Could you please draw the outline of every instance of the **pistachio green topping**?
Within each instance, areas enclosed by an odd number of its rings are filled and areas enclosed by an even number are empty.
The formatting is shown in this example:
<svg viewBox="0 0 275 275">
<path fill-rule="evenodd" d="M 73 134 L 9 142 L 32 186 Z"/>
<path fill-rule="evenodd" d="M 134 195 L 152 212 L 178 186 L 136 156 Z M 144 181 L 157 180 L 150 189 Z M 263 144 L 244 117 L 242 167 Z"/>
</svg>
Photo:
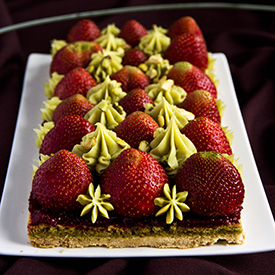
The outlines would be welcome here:
<svg viewBox="0 0 275 275">
<path fill-rule="evenodd" d="M 159 197 L 154 200 L 154 204 L 162 208 L 156 213 L 156 216 L 164 215 L 166 212 L 166 222 L 167 224 L 171 224 L 174 220 L 174 216 L 180 220 L 184 219 L 183 218 L 182 212 L 186 212 L 190 210 L 189 206 L 183 202 L 186 200 L 188 193 L 187 191 L 180 192 L 176 193 L 176 185 L 174 185 L 171 192 L 170 188 L 168 183 L 166 183 L 163 189 L 165 197 Z"/>
<path fill-rule="evenodd" d="M 40 148 L 43 141 L 44 137 L 54 126 L 54 122 L 50 121 L 51 122 L 46 122 L 42 125 L 39 125 L 39 128 L 41 129 L 34 129 L 35 132 L 37 136 L 36 140 L 36 144 L 37 148 Z"/>
<path fill-rule="evenodd" d="M 117 80 L 111 80 L 109 75 L 108 74 L 103 82 L 90 89 L 87 93 L 86 97 L 95 105 L 102 101 L 100 100 L 105 100 L 111 103 L 117 102 L 125 96 L 127 94 L 123 91 L 121 87 L 121 83 L 116 81 Z"/>
<path fill-rule="evenodd" d="M 45 108 L 42 108 L 41 111 L 41 117 L 42 121 L 48 121 L 46 122 L 52 121 L 52 119 L 53 113 L 56 108 L 61 102 L 61 100 L 57 97 L 53 97 L 48 100 L 43 102 L 45 106 Z"/>
<path fill-rule="evenodd" d="M 219 84 L 219 80 L 216 75 L 215 72 L 215 59 L 213 57 L 212 53 L 209 52 L 208 55 L 208 67 L 205 71 L 205 72 L 211 80 L 212 80 L 216 87 L 217 88 Z"/>
<path fill-rule="evenodd" d="M 194 113 L 189 112 L 182 108 L 179 108 L 175 105 L 170 104 L 165 98 L 166 97 L 162 97 L 160 102 L 156 104 L 152 109 L 150 105 L 145 105 L 145 112 L 151 116 L 157 122 L 160 127 L 165 128 L 167 127 L 173 115 L 175 116 L 176 123 L 180 130 L 181 129 L 189 122 L 189 121 L 194 119 L 195 117 Z"/>
<path fill-rule="evenodd" d="M 169 123 L 166 129 L 160 128 L 156 129 L 154 134 L 154 138 L 150 144 L 150 146 L 152 149 L 149 153 L 158 161 L 163 165 L 166 171 L 169 176 L 174 176 L 178 171 L 184 161 L 190 156 L 196 152 L 196 149 L 194 145 L 185 135 L 181 133 L 179 128 L 177 125 L 175 114 L 171 118 Z"/>
<path fill-rule="evenodd" d="M 99 184 L 96 189 L 95 191 L 93 183 L 90 183 L 87 194 L 82 194 L 78 196 L 77 200 L 81 205 L 85 206 L 82 211 L 80 215 L 82 216 L 85 215 L 91 211 L 91 219 L 93 223 L 95 223 L 97 219 L 99 214 L 105 218 L 109 218 L 108 211 L 110 211 L 114 210 L 113 205 L 105 200 L 108 200 L 111 196 L 108 194 L 101 194 L 101 189 Z"/>
<path fill-rule="evenodd" d="M 67 42 L 64 40 L 60 40 L 54 39 L 51 43 L 51 53 L 52 57 L 55 55 L 57 51 L 58 51 L 62 48 L 67 45 Z"/>
<path fill-rule="evenodd" d="M 96 53 L 92 54 L 92 59 L 87 68 L 85 69 L 93 76 L 97 83 L 99 83 L 105 80 L 107 76 L 111 75 L 116 72 L 123 68 L 122 62 L 122 58 L 124 54 L 124 49 L 123 51 L 121 48 L 116 51 L 103 50 L 102 52 L 100 51 Z"/>
<path fill-rule="evenodd" d="M 40 159 L 36 160 L 36 161 L 38 164 L 38 166 L 33 165 L 33 169 L 32 178 L 33 178 L 36 172 L 39 167 L 43 163 L 51 157 L 47 155 L 40 154 Z"/>
<path fill-rule="evenodd" d="M 65 75 L 61 75 L 55 72 L 52 74 L 50 79 L 48 79 L 48 82 L 44 83 L 44 93 L 47 98 L 52 98 L 54 95 L 54 91 L 56 86 L 64 76 Z"/>
<path fill-rule="evenodd" d="M 227 126 L 221 126 L 223 131 L 224 131 L 225 134 L 229 142 L 230 146 L 232 146 L 233 141 L 234 137 L 234 133 L 230 130 L 229 130 Z"/>
<path fill-rule="evenodd" d="M 102 30 L 102 35 L 94 41 L 98 44 L 104 49 L 110 51 L 116 51 L 121 48 L 122 49 L 128 48 L 129 47 L 124 39 L 117 37 L 120 31 L 114 24 L 111 24 L 106 27 L 106 28 Z"/>
<path fill-rule="evenodd" d="M 112 130 L 119 124 L 124 120 L 127 114 L 126 113 L 123 109 L 117 102 L 111 103 L 104 99 L 101 101 L 93 108 L 86 114 L 84 118 L 94 125 L 98 122 L 106 126 L 107 129 Z"/>
<path fill-rule="evenodd" d="M 76 154 L 80 157 L 84 159 L 90 169 L 93 170 L 95 169 L 98 173 L 102 173 L 119 154 L 124 150 L 130 147 L 127 143 L 118 137 L 115 132 L 109 130 L 102 124 L 98 122 L 95 124 L 96 128 L 95 131 L 88 134 L 83 137 L 81 143 L 74 146 L 72 152 Z"/>
<path fill-rule="evenodd" d="M 140 69 L 144 71 L 149 78 L 154 82 L 158 82 L 162 77 L 167 75 L 170 70 L 173 66 L 171 65 L 167 59 L 163 59 L 161 55 L 159 54 L 155 54 L 157 55 L 150 56 L 148 60 L 146 62 L 139 65 Z"/>
<path fill-rule="evenodd" d="M 155 103 L 159 103 L 162 101 L 162 97 L 163 97 L 171 104 L 177 105 L 183 101 L 186 98 L 187 94 L 184 89 L 179 86 L 175 85 L 174 86 L 174 81 L 171 79 L 167 79 L 165 75 L 163 78 L 159 80 L 159 82 L 154 84 L 148 85 L 145 89 L 145 90 Z"/>
<path fill-rule="evenodd" d="M 148 55 L 163 54 L 166 50 L 170 44 L 170 39 L 167 35 L 166 37 L 167 30 L 161 27 L 156 26 L 158 25 L 153 25 L 153 29 L 148 31 L 148 34 L 142 37 L 138 46 L 138 47 Z"/>
</svg>

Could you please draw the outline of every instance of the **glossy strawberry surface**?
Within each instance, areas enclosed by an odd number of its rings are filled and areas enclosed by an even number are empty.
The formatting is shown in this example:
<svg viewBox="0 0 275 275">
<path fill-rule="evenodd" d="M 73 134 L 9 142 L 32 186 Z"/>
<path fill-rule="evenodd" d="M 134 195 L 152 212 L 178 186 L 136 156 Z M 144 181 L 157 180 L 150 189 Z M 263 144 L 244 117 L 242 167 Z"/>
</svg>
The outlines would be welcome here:
<svg viewBox="0 0 275 275">
<path fill-rule="evenodd" d="M 154 199 L 157 197 L 162 196 L 163 192 L 163 187 L 165 183 L 168 183 L 168 178 L 162 166 L 151 156 L 147 153 L 131 148 L 130 148 L 123 151 L 118 157 L 107 169 L 102 176 L 100 181 L 103 192 L 111 195 L 110 201 L 113 205 L 115 209 L 115 212 L 126 217 L 140 217 L 149 216 L 155 213 L 158 209 L 154 204 Z"/>
<path fill-rule="evenodd" d="M 193 143 L 198 151 L 217 151 L 222 154 L 226 154 L 231 155 L 232 151 L 230 144 L 222 128 L 219 124 L 210 119 L 206 117 L 200 117 L 190 121 L 182 130 L 181 128 L 181 133 L 185 134 Z"/>
<path fill-rule="evenodd" d="M 132 48 L 126 51 L 122 61 L 122 63 L 125 67 L 125 65 L 137 66 L 142 63 L 146 61 L 148 58 L 146 54 L 142 51 L 140 49 Z"/>
<path fill-rule="evenodd" d="M 198 215 L 203 216 L 212 217 L 227 216 L 240 211 L 244 198 L 244 186 L 240 174 L 234 165 L 227 159 L 217 152 L 211 151 L 213 152 L 198 152 L 189 157 L 183 164 L 180 170 L 176 176 L 175 181 L 178 191 L 188 191 L 188 195 L 186 203 L 191 209 L 192 212 Z"/>
<path fill-rule="evenodd" d="M 40 154 L 50 155 L 62 149 L 66 149 L 70 151 L 72 150 L 74 145 L 81 142 L 82 137 L 87 134 L 94 131 L 94 126 L 89 122 L 82 117 L 78 115 L 68 115 L 68 116 L 61 118 L 51 130 L 45 135 L 40 148 Z"/>
<path fill-rule="evenodd" d="M 135 111 L 126 117 L 114 130 L 115 133 L 116 131 L 117 136 L 127 142 L 130 146 L 134 148 L 138 148 L 141 141 L 146 140 L 147 142 L 151 142 L 153 138 L 154 132 L 159 126 L 153 118 L 147 114 L 141 111 Z"/>
<path fill-rule="evenodd" d="M 55 211 L 76 209 L 82 207 L 76 200 L 79 194 L 87 193 L 88 186 L 93 180 L 92 175 L 84 160 L 71 152 L 64 150 L 60 150 L 41 165 L 35 173 L 32 184 L 32 191 L 39 203 L 46 208 Z"/>
<path fill-rule="evenodd" d="M 94 79 L 84 68 L 78 67 L 68 72 L 60 81 L 56 86 L 54 92 L 54 96 L 58 97 L 62 100 L 76 94 L 81 94 L 85 97 L 89 89 L 97 85 L 96 81 Z"/>
</svg>

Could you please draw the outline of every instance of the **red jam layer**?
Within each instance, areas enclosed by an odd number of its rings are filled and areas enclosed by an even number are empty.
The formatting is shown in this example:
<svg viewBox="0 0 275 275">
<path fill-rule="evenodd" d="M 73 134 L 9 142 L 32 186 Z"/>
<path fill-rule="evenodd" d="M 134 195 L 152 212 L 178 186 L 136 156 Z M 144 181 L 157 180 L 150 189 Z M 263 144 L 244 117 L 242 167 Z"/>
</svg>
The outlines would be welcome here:
<svg viewBox="0 0 275 275">
<path fill-rule="evenodd" d="M 167 225 L 165 221 L 165 216 L 160 217 L 156 218 L 155 216 L 144 218 L 129 218 L 118 216 L 113 211 L 109 212 L 109 219 L 104 218 L 100 216 L 98 217 L 97 222 L 93 224 L 91 220 L 91 215 L 90 213 L 82 217 L 80 217 L 81 210 L 70 211 L 54 212 L 44 208 L 40 205 L 32 193 L 29 199 L 29 211 L 31 215 L 30 220 L 30 225 L 33 226 L 42 223 L 48 224 L 53 227 L 58 225 L 67 226 L 71 227 L 72 226 L 80 230 L 87 226 L 96 227 L 107 227 L 111 225 L 124 229 L 129 228 L 133 226 L 143 227 L 144 225 L 159 226 L 165 227 Z M 235 224 L 239 224 L 240 216 L 241 209 L 233 215 L 225 217 L 209 218 L 198 217 L 193 215 L 192 213 L 184 213 L 183 221 L 178 221 L 178 225 L 191 228 L 194 227 L 212 227 L 224 225 Z"/>
</svg>

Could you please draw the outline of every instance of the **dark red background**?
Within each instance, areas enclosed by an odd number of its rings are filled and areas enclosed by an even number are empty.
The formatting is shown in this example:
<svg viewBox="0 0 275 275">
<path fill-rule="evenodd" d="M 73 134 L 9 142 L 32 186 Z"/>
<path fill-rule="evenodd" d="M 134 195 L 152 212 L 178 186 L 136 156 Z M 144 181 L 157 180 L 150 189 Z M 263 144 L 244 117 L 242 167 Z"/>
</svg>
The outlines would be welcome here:
<svg viewBox="0 0 275 275">
<path fill-rule="evenodd" d="M 204 9 L 200 8 L 168 11 L 127 13 L 119 16 L 113 15 L 96 17 L 92 18 L 101 29 L 114 21 L 119 28 L 128 19 L 136 19 L 145 25 L 149 29 L 155 23 L 168 28 L 175 19 L 185 15 L 193 16 L 201 27 L 207 42 L 208 50 L 212 52 L 224 52 L 228 59 L 239 102 L 255 158 L 266 193 L 274 215 L 275 209 L 275 166 L 274 162 L 275 148 L 274 142 L 275 134 L 275 34 L 275 11 L 248 10 L 217 8 Z M 275 274 L 275 251 L 270 252 L 231 256 L 193 257 L 163 258 L 85 259 L 68 259 L 19 257 L 0 256 L 0 274 L 127 274 L 131 274 L 135 271 L 140 274 L 269 274 Z M 0 170 L 0 194 L 3 189 L 16 122 L 26 61 L 29 54 L 33 52 L 42 53 L 49 53 L 50 41 L 55 38 L 64 38 L 67 31 L 77 20 L 72 20 L 26 28 L 0 35 Z M 166 1 L 126 0 L 90 1 L 60 0 L 56 1 L 36 0 L 0 0 L 0 28 L 13 24 L 45 17 L 87 11 L 148 4 L 164 4 Z M 273 1 L 259 1 L 260 4 L 273 5 Z"/>
</svg>

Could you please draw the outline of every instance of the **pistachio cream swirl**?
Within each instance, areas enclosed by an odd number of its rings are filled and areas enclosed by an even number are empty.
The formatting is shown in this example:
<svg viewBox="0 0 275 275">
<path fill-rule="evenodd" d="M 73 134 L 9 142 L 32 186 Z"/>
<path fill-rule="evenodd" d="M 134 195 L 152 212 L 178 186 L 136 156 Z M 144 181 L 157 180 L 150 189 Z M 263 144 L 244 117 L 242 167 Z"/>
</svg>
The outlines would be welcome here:
<svg viewBox="0 0 275 275">
<path fill-rule="evenodd" d="M 171 39 L 167 36 L 166 37 L 167 30 L 161 27 L 154 24 L 153 29 L 149 30 L 147 35 L 141 37 L 138 47 L 148 55 L 163 54 L 166 50 L 170 44 Z"/>
<path fill-rule="evenodd" d="M 162 164 L 166 171 L 169 176 L 174 176 L 178 171 L 184 161 L 190 156 L 196 152 L 196 149 L 194 145 L 185 135 L 181 133 L 176 121 L 176 117 L 177 116 L 173 115 L 166 129 L 162 128 L 157 128 L 154 134 L 154 138 L 150 144 L 151 151 L 149 153 L 158 161 Z"/>
<path fill-rule="evenodd" d="M 112 130 L 119 124 L 124 120 L 127 114 L 126 113 L 120 105 L 116 102 L 112 103 L 107 101 L 103 99 L 87 113 L 86 114 L 84 118 L 94 125 L 98 122 L 99 122 L 104 125 L 107 129 Z"/>
<path fill-rule="evenodd" d="M 72 152 L 76 154 L 80 157 L 84 159 L 88 166 L 91 170 L 95 170 L 99 173 L 102 173 L 119 154 L 124 150 L 130 147 L 125 141 L 117 137 L 116 133 L 112 131 L 107 129 L 104 125 L 99 122 L 95 124 L 96 128 L 95 131 L 88 134 L 83 137 L 81 143 L 74 146 Z"/>
<path fill-rule="evenodd" d="M 48 121 L 46 122 L 52 121 L 53 113 L 56 108 L 61 102 L 61 100 L 57 97 L 53 97 L 48 100 L 43 102 L 45 106 L 45 108 L 42 108 L 41 111 L 41 117 L 42 121 Z"/>
<path fill-rule="evenodd" d="M 163 96 L 164 97 L 165 97 L 167 101 L 171 104 L 177 105 L 183 101 L 186 98 L 187 94 L 185 90 L 179 86 L 175 85 L 173 80 L 171 79 L 167 79 L 165 75 L 162 79 L 160 79 L 158 83 L 154 83 L 149 85 L 145 88 L 145 90 L 155 103 L 157 103 L 161 102 Z"/>
<path fill-rule="evenodd" d="M 95 105 L 97 105 L 101 100 L 105 100 L 111 103 L 117 102 L 125 96 L 126 96 L 126 93 L 122 90 L 121 85 L 121 83 L 116 81 L 117 80 L 111 80 L 109 76 L 106 76 L 105 81 L 91 88 L 87 93 L 86 97 Z"/>
<path fill-rule="evenodd" d="M 43 125 L 39 125 L 39 128 L 41 129 L 34 129 L 35 132 L 37 137 L 36 140 L 36 146 L 39 150 L 40 148 L 42 143 L 45 135 L 51 130 L 54 126 L 55 125 L 53 121 L 51 121 L 43 123 Z"/>
<path fill-rule="evenodd" d="M 189 112 L 182 108 L 179 108 L 175 105 L 170 104 L 165 98 L 166 97 L 162 97 L 159 103 L 157 103 L 154 107 L 151 105 L 146 104 L 145 107 L 145 112 L 151 116 L 157 122 L 159 126 L 166 129 L 173 115 L 175 116 L 176 123 L 180 130 L 181 129 L 182 129 L 189 121 L 194 119 L 195 117 L 194 113 Z"/>
<path fill-rule="evenodd" d="M 48 79 L 48 82 L 45 82 L 44 85 L 44 93 L 47 98 L 52 98 L 54 95 L 54 91 L 56 86 L 61 80 L 64 76 L 64 75 L 59 74 L 55 72 L 53 72 L 51 76 L 52 77 Z"/>
</svg>

